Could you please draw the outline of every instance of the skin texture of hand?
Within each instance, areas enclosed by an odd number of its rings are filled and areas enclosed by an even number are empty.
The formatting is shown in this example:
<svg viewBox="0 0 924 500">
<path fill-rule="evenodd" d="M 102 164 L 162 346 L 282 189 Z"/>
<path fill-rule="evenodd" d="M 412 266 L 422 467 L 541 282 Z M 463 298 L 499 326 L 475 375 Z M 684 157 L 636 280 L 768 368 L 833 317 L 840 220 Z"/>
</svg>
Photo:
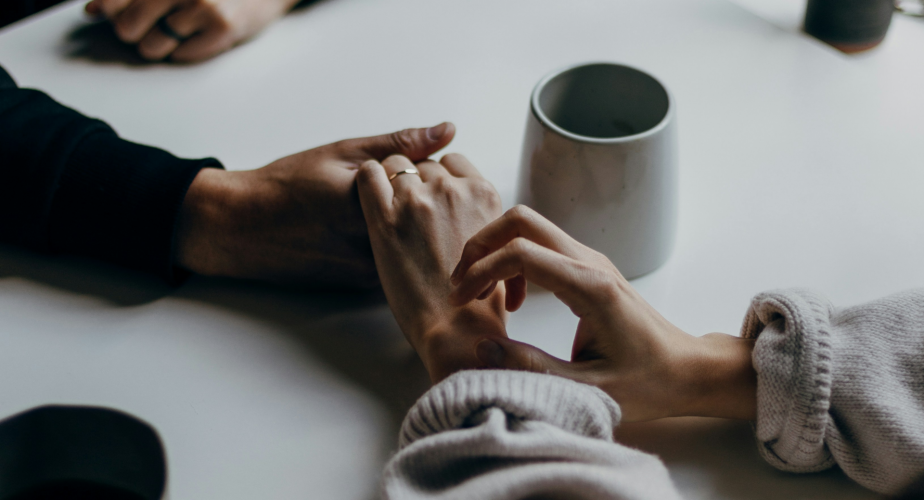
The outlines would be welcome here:
<svg viewBox="0 0 924 500">
<path fill-rule="evenodd" d="M 141 57 L 151 60 L 161 60 L 169 56 L 173 61 L 191 62 L 210 58 L 253 36 L 287 12 L 296 4 L 298 0 L 93 0 L 85 5 L 86 12 L 95 16 L 103 16 L 113 24 L 117 36 L 126 43 L 136 44 Z M 181 41 L 164 31 L 156 25 L 161 18 L 165 18 L 165 22 Z"/>
<path fill-rule="evenodd" d="M 530 281 L 552 292 L 580 318 L 574 341 L 571 362 L 560 360 L 532 346 L 504 338 L 483 340 L 476 347 L 476 355 L 486 366 L 550 373 L 599 387 L 620 403 L 625 421 L 649 420 L 672 416 L 713 416 L 730 418 L 753 419 L 756 413 L 756 375 L 750 361 L 754 342 L 722 334 L 711 334 L 698 338 L 684 332 L 669 322 L 643 299 L 605 256 L 580 244 L 550 222 L 529 208 L 518 205 L 484 228 L 468 241 L 451 280 L 455 286 L 448 299 L 453 306 L 468 304 L 489 293 L 498 282 L 506 282 L 506 309 L 513 312 L 521 306 L 526 296 L 526 282 Z"/>
<path fill-rule="evenodd" d="M 389 181 L 389 175 L 416 167 L 404 156 L 392 156 L 380 164 L 373 160 L 362 165 L 357 179 L 360 198 L 381 283 L 399 325 L 421 358 L 435 383 L 460 369 L 482 366 L 475 354 L 475 346 L 484 338 L 506 338 L 503 287 L 499 287 L 483 300 L 457 307 L 447 304 L 451 288 L 448 275 L 460 257 L 464 243 L 481 228 L 501 214 L 500 198 L 496 191 L 462 155 L 449 154 L 439 162 L 427 161 L 416 164 L 421 175 L 403 174 Z"/>
<path fill-rule="evenodd" d="M 449 122 L 428 129 L 410 129 L 387 135 L 342 141 L 288 156 L 257 170 L 232 172 L 216 169 L 203 169 L 194 180 L 184 200 L 178 229 L 175 259 L 179 266 L 198 274 L 263 280 L 313 287 L 368 288 L 379 282 L 356 186 L 357 171 L 364 162 L 401 154 L 420 161 L 446 146 L 453 138 L 456 128 Z"/>
</svg>

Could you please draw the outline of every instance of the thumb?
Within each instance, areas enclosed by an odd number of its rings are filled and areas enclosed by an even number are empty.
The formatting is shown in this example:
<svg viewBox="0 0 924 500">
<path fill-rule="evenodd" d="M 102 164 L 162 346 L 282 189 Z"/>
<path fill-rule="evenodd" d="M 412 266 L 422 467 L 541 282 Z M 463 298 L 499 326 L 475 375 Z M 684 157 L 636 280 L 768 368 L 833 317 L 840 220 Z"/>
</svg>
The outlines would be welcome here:
<svg viewBox="0 0 924 500">
<path fill-rule="evenodd" d="M 555 357 L 531 345 L 506 338 L 499 338 L 482 339 L 476 346 L 476 356 L 485 368 L 496 368 L 517 370 L 557 375 L 574 380 L 579 381 L 579 374 L 570 363 Z"/>
<path fill-rule="evenodd" d="M 445 122 L 436 126 L 428 128 L 408 129 L 384 135 L 344 141 L 340 144 L 348 150 L 361 152 L 366 158 L 381 161 L 392 155 L 404 155 L 413 162 L 423 161 L 449 144 L 455 135 L 455 126 L 450 122 Z"/>
</svg>

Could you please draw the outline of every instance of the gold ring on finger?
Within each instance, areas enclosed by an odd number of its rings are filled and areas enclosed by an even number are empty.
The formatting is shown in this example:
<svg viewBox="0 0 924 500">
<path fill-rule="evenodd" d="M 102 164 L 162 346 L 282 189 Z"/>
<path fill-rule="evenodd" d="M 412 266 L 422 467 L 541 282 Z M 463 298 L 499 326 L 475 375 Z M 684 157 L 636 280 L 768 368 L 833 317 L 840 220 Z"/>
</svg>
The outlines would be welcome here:
<svg viewBox="0 0 924 500">
<path fill-rule="evenodd" d="M 394 173 L 389 176 L 388 179 L 390 181 L 394 180 L 397 177 L 404 174 L 409 174 L 420 175 L 419 171 L 415 168 L 407 168 L 409 169 L 402 170 Z"/>
</svg>

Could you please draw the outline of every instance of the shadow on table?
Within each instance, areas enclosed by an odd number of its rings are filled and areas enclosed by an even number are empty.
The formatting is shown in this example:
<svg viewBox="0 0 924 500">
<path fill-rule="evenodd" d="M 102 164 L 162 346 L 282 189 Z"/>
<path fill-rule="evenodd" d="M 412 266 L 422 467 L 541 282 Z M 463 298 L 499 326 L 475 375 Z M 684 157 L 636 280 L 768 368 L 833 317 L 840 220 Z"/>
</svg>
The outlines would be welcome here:
<svg viewBox="0 0 924 500">
<path fill-rule="evenodd" d="M 139 55 L 133 45 L 127 44 L 118 39 L 111 24 L 107 21 L 97 21 L 78 26 L 67 35 L 68 46 L 66 56 L 73 59 L 82 59 L 100 63 L 117 63 L 132 66 L 140 66 L 150 63 Z"/>
<path fill-rule="evenodd" d="M 280 331 L 284 331 L 343 377 L 377 399 L 388 410 L 392 423 L 390 437 L 396 438 L 400 423 L 411 406 L 430 387 L 429 378 L 424 367 L 396 324 L 382 292 L 305 291 L 258 283 L 227 279 L 213 279 L 194 277 L 175 294 L 175 297 L 217 306 L 277 326 Z"/>
<path fill-rule="evenodd" d="M 115 307 L 140 307 L 168 297 L 207 304 L 277 326 L 276 330 L 295 339 L 310 355 L 305 358 L 317 357 L 343 377 L 377 400 L 388 410 L 392 424 L 390 439 L 397 436 L 398 427 L 408 409 L 429 386 L 427 373 L 395 322 L 381 291 L 360 293 L 303 290 L 246 281 L 195 276 L 179 288 L 172 288 L 153 276 L 90 260 L 63 256 L 46 256 L 0 245 L 0 280 L 21 279 L 33 285 L 50 287 L 56 291 L 94 298 Z"/>
<path fill-rule="evenodd" d="M 115 306 L 123 307 L 138 306 L 153 302 L 171 294 L 174 290 L 156 277 L 107 264 L 73 257 L 41 255 L 14 248 L 0 246 L 0 279 L 19 277 L 63 291 L 97 298 Z"/>
<path fill-rule="evenodd" d="M 653 422 L 623 424 L 616 432 L 616 439 L 623 444 L 660 456 L 669 468 L 673 481 L 689 500 L 717 498 L 759 500 L 828 498 L 843 500 L 876 499 L 882 497 L 856 484 L 836 468 L 825 472 L 808 474 L 792 474 L 775 470 L 759 456 L 755 439 L 749 422 L 710 418 L 685 417 L 665 419 Z"/>
<path fill-rule="evenodd" d="M 139 307 L 166 298 L 203 303 L 275 325 L 277 331 L 296 340 L 306 351 L 305 360 L 317 357 L 341 376 L 378 401 L 388 412 L 390 420 L 385 446 L 369 447 L 388 450 L 394 445 L 400 423 L 409 408 L 429 386 L 427 373 L 397 327 L 381 292 L 363 293 L 304 291 L 242 281 L 194 277 L 180 288 L 170 288 L 153 277 L 100 263 L 68 257 L 47 257 L 0 246 L 0 280 L 21 279 L 30 286 L 47 286 L 59 291 L 95 298 L 117 307 Z M 669 467 L 673 480 L 689 498 L 717 498 L 767 500 L 781 498 L 836 498 L 846 500 L 879 498 L 874 494 L 858 486 L 837 469 L 819 474 L 798 475 L 779 472 L 765 463 L 759 456 L 749 423 L 709 418 L 678 418 L 646 423 L 624 424 L 617 431 L 617 441 L 659 455 Z"/>
</svg>

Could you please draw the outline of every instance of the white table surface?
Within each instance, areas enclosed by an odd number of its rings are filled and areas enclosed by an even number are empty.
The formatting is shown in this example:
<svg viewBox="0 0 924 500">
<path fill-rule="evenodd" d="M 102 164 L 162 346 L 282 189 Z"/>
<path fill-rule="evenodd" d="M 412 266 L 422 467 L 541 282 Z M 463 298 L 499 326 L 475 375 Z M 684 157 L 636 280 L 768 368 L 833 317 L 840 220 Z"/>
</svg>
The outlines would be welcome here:
<svg viewBox="0 0 924 500">
<path fill-rule="evenodd" d="M 737 331 L 751 296 L 768 288 L 799 286 L 818 288 L 843 306 L 924 284 L 924 149 L 924 50 L 904 43 L 924 37 L 924 23 L 902 18 L 881 48 L 860 58 L 844 56 L 795 30 L 773 24 L 724 0 L 569 0 L 329 0 L 288 16 L 256 40 L 199 66 L 144 65 L 98 26 L 87 26 L 78 1 L 0 30 L 0 61 L 22 85 L 38 87 L 83 112 L 106 119 L 125 137 L 193 157 L 216 156 L 230 169 L 255 168 L 283 155 L 344 138 L 453 120 L 460 131 L 450 150 L 468 154 L 511 205 L 530 89 L 550 69 L 584 60 L 613 60 L 644 67 L 664 80 L 679 101 L 681 192 L 678 243 L 665 267 L 634 283 L 651 303 L 682 328 L 694 334 Z M 372 499 L 379 471 L 396 442 L 396 430 L 406 408 L 426 386 L 424 375 L 380 298 L 300 292 L 249 283 L 195 278 L 174 291 L 150 278 L 75 259 L 41 257 L 0 248 L 0 416 L 48 402 L 111 405 L 145 418 L 159 430 L 167 446 L 172 499 Z M 621 428 L 619 438 L 664 457 L 678 486 L 689 499 L 875 498 L 837 472 L 800 476 L 779 473 L 759 460 L 747 423 L 708 419 L 676 419 Z M 566 357 L 576 321 L 551 295 L 534 293 L 510 322 L 510 335 Z"/>
</svg>

